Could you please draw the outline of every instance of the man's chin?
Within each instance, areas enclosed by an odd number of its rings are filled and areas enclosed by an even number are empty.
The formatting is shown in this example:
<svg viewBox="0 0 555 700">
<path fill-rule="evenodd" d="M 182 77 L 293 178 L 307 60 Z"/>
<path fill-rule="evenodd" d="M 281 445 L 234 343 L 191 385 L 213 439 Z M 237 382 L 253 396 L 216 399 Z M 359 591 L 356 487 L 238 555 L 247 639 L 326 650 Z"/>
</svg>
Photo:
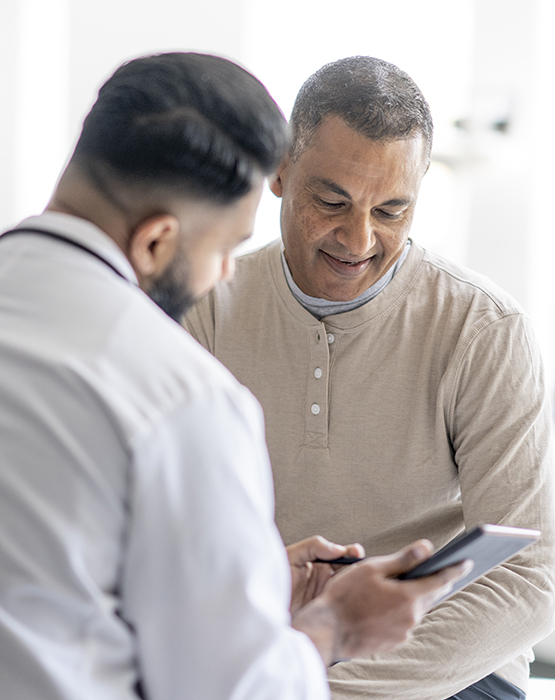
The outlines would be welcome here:
<svg viewBox="0 0 555 700">
<path fill-rule="evenodd" d="M 188 292 L 169 290 L 161 288 L 154 288 L 149 291 L 148 295 L 155 304 L 174 321 L 180 323 L 184 315 L 197 301 L 196 297 Z"/>
</svg>

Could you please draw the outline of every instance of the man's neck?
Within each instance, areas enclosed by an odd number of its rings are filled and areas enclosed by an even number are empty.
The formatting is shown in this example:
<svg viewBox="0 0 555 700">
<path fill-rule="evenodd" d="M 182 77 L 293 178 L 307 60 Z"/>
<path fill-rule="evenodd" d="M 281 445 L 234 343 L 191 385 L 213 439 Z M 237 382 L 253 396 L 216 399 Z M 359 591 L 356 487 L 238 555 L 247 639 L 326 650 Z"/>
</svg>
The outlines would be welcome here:
<svg viewBox="0 0 555 700">
<path fill-rule="evenodd" d="M 98 227 L 114 240 L 125 254 L 128 245 L 129 231 L 128 223 L 123 213 L 97 189 L 87 176 L 83 168 L 74 163 L 70 163 L 61 178 L 51 200 L 44 211 L 68 214 L 90 222 Z"/>
</svg>

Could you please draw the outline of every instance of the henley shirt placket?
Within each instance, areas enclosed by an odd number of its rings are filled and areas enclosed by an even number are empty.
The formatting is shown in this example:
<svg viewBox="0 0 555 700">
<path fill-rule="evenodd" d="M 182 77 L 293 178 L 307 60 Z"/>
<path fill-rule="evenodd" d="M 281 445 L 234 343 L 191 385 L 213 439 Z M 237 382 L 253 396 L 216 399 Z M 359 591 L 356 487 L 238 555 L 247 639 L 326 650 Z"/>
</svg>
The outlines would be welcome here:
<svg viewBox="0 0 555 700">
<path fill-rule="evenodd" d="M 336 340 L 335 335 L 327 330 L 325 324 L 321 322 L 320 329 L 315 332 L 313 328 L 309 332 L 309 357 L 307 369 L 307 404 L 305 414 L 305 435 L 304 446 L 319 448 L 328 448 L 328 414 L 330 370 L 330 360 Z"/>
</svg>

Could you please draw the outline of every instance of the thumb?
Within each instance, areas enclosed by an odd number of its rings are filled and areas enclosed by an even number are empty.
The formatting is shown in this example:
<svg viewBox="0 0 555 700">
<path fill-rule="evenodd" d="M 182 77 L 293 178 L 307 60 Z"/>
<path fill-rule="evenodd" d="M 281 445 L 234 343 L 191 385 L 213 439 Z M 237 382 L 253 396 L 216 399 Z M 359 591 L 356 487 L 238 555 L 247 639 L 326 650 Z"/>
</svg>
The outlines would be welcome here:
<svg viewBox="0 0 555 700">
<path fill-rule="evenodd" d="M 427 540 L 419 540 L 394 554 L 381 558 L 383 559 L 382 568 L 384 575 L 392 577 L 396 576 L 410 570 L 423 561 L 429 558 L 433 551 L 433 544 Z"/>
</svg>

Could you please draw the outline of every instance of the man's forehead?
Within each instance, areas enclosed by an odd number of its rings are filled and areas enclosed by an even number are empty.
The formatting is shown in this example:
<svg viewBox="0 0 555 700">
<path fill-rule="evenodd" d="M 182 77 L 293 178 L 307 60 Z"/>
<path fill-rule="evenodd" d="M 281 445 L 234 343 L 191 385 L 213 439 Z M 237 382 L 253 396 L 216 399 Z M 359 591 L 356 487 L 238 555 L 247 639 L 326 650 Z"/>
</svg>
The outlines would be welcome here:
<svg viewBox="0 0 555 700">
<path fill-rule="evenodd" d="M 338 116 L 332 115 L 327 117 L 316 129 L 305 149 L 295 158 L 293 162 L 317 161 L 321 158 L 331 163 L 330 159 L 342 161 L 351 158 L 358 161 L 362 152 L 371 160 L 378 158 L 386 159 L 400 157 L 412 161 L 417 165 L 427 165 L 427 150 L 423 134 L 418 131 L 406 138 L 377 140 L 368 137 L 362 132 L 351 127 L 345 120 Z"/>
<path fill-rule="evenodd" d="M 349 136 L 345 139 L 343 134 L 337 142 L 333 142 L 333 134 L 324 134 L 330 137 L 316 141 L 292 166 L 297 175 L 292 177 L 300 177 L 309 188 L 328 192 L 350 199 L 353 185 L 356 181 L 376 184 L 384 179 L 401 183 L 420 179 L 425 172 L 424 153 L 420 137 L 393 141 L 372 141 L 358 134 L 352 143 Z"/>
</svg>

